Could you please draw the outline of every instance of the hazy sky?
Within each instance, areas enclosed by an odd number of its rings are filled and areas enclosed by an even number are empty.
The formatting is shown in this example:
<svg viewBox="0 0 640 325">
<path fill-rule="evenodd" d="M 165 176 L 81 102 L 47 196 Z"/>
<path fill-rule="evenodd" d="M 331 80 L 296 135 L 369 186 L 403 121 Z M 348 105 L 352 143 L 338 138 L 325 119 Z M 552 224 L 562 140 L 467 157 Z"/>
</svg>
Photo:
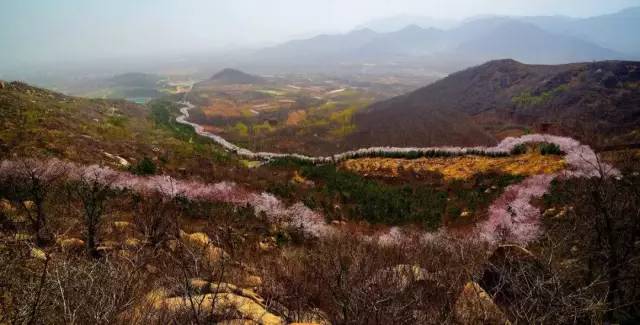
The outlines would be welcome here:
<svg viewBox="0 0 640 325">
<path fill-rule="evenodd" d="M 564 15 L 584 17 L 614 12 L 626 7 L 640 5 L 640 0 L 362 0 L 0 0 L 0 65 L 27 64 L 44 61 L 51 61 L 156 55 L 161 54 L 170 55 L 242 46 L 252 46 L 320 32 L 346 31 L 370 19 L 401 14 L 421 15 L 442 18 L 463 18 L 480 14 L 539 15 Z"/>
</svg>

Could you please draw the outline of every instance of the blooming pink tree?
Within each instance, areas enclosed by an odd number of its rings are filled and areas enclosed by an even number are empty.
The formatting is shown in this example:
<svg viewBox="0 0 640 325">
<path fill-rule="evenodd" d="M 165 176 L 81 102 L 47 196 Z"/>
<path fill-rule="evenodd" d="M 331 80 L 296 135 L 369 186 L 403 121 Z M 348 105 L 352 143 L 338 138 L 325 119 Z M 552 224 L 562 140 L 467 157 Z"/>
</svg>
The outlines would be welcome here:
<svg viewBox="0 0 640 325">
<path fill-rule="evenodd" d="M 59 170 L 69 171 L 64 173 L 70 179 L 98 188 L 133 191 L 145 195 L 157 195 L 171 199 L 179 197 L 190 200 L 220 202 L 253 207 L 256 214 L 263 214 L 272 222 L 294 226 L 313 236 L 321 236 L 331 234 L 335 229 L 326 224 L 322 215 L 299 203 L 288 207 L 274 196 L 268 193 L 254 193 L 230 182 L 223 182 L 211 184 L 193 181 L 178 180 L 166 175 L 146 177 L 133 175 L 97 165 L 84 166 L 52 160 L 50 161 L 30 161 L 29 168 L 20 168 L 19 163 L 15 161 L 4 161 L 0 166 L 0 179 L 10 177 L 27 178 L 34 175 L 33 179 L 54 179 L 60 175 Z M 330 157 L 309 157 L 298 155 L 247 152 L 228 143 L 228 147 L 243 153 L 273 158 L 291 157 L 320 163 L 348 159 L 353 157 L 417 152 L 430 153 L 436 152 L 452 155 L 479 154 L 509 154 L 513 148 L 521 144 L 536 142 L 555 143 L 566 154 L 564 158 L 569 169 L 562 175 L 566 177 L 606 177 L 620 174 L 614 168 L 602 162 L 592 149 L 571 138 L 538 134 L 533 134 L 514 138 L 506 138 L 494 147 L 474 147 L 402 148 L 386 147 L 359 149 Z M 533 199 L 540 197 L 546 192 L 552 179 L 558 175 L 536 175 L 527 179 L 520 184 L 510 186 L 489 208 L 489 219 L 478 227 L 480 237 L 490 241 L 495 241 L 503 237 L 507 240 L 523 243 L 535 238 L 539 232 L 539 211 L 529 202 Z M 381 243 L 398 240 L 400 232 L 395 230 L 379 238 Z"/>
<path fill-rule="evenodd" d="M 540 210 L 531 204 L 532 199 L 542 197 L 547 191 L 555 175 L 537 175 L 528 178 L 518 184 L 512 185 L 506 188 L 504 192 L 489 208 L 489 217 L 487 221 L 479 225 L 478 228 L 480 237 L 490 242 L 494 242 L 500 240 L 505 240 L 524 244 L 536 238 L 539 234 Z"/>
</svg>

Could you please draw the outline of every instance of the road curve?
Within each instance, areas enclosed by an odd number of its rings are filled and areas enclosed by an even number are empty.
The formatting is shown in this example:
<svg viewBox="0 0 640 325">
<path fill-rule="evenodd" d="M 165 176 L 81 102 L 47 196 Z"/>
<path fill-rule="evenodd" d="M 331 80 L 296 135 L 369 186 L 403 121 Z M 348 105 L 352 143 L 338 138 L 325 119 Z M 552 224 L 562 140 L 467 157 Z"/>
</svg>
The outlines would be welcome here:
<svg viewBox="0 0 640 325">
<path fill-rule="evenodd" d="M 311 156 L 295 153 L 254 152 L 248 149 L 240 147 L 232 143 L 220 136 L 207 131 L 199 124 L 188 121 L 189 115 L 189 111 L 196 107 L 188 101 L 181 101 L 180 115 L 175 119 L 178 123 L 191 126 L 198 135 L 209 138 L 229 151 L 248 159 L 268 161 L 279 158 L 290 158 L 315 163 L 327 163 L 343 161 L 349 159 L 361 157 L 369 157 L 382 156 L 390 154 L 403 154 L 416 153 L 426 155 L 436 153 L 451 155 L 469 155 L 467 154 L 502 156 L 510 154 L 510 149 L 506 149 L 497 147 L 439 147 L 372 147 L 353 150 L 329 156 Z"/>
<path fill-rule="evenodd" d="M 476 155 L 499 156 L 508 156 L 516 146 L 528 143 L 544 142 L 557 144 L 565 154 L 565 162 L 574 176 L 619 175 L 618 171 L 610 165 L 601 162 L 594 150 L 572 138 L 543 134 L 531 134 L 518 137 L 507 137 L 494 147 L 420 147 L 374 147 L 358 149 L 329 156 L 308 156 L 300 154 L 293 154 L 266 152 L 254 152 L 236 145 L 217 135 L 207 131 L 199 124 L 188 121 L 189 113 L 195 106 L 186 100 L 179 103 L 184 106 L 180 108 L 181 115 L 176 118 L 176 122 L 194 127 L 196 134 L 209 138 L 229 151 L 242 157 L 254 160 L 268 161 L 279 158 L 291 158 L 316 164 L 333 163 L 355 158 L 366 157 L 400 157 L 405 154 L 429 156 L 441 154 L 451 156 Z"/>
</svg>

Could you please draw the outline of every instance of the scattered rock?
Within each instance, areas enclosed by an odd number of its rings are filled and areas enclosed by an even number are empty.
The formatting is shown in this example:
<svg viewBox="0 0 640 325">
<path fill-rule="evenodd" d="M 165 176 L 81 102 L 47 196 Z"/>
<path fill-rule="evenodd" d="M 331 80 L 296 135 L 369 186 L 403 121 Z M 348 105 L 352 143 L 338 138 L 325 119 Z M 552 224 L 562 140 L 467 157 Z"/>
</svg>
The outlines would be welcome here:
<svg viewBox="0 0 640 325">
<path fill-rule="evenodd" d="M 242 289 L 232 284 L 224 283 L 217 284 L 211 283 L 202 279 L 197 278 L 189 280 L 191 287 L 198 290 L 198 294 L 191 297 L 191 301 L 185 296 L 169 297 L 168 292 L 163 289 L 157 289 L 147 294 L 145 298 L 154 309 L 175 313 L 188 312 L 192 306 L 197 306 L 196 308 L 204 313 L 211 313 L 218 316 L 239 315 L 245 320 L 262 325 L 278 325 L 286 323 L 282 318 L 268 311 L 264 303 L 263 299 L 251 290 Z M 237 318 L 228 321 L 237 321 Z"/>
<path fill-rule="evenodd" d="M 29 241 L 33 239 L 33 236 L 29 234 L 25 233 L 16 233 L 14 236 L 14 240 L 17 241 Z"/>
<path fill-rule="evenodd" d="M 71 238 L 67 239 L 58 239 L 57 244 L 61 247 L 62 251 L 67 253 L 70 252 L 78 252 L 83 250 L 85 246 L 85 242 L 83 240 L 75 238 Z"/>
<path fill-rule="evenodd" d="M 565 268 L 570 268 L 577 264 L 580 261 L 577 259 L 567 259 L 565 260 L 564 260 L 560 263 L 561 267 Z"/>
<path fill-rule="evenodd" d="M 46 261 L 47 259 L 47 255 L 44 250 L 34 247 L 32 247 L 30 252 L 30 256 L 34 258 L 42 261 Z"/>
<path fill-rule="evenodd" d="M 132 225 L 130 222 L 122 221 L 116 221 L 114 222 L 113 223 L 113 228 L 117 231 L 122 233 L 132 229 Z"/>
<path fill-rule="evenodd" d="M 1 199 L 0 202 L 0 211 L 2 211 L 6 213 L 12 213 L 16 211 L 16 209 L 9 201 L 5 199 Z"/>
<path fill-rule="evenodd" d="M 133 249 L 137 249 L 141 247 L 143 243 L 139 239 L 135 238 L 128 238 L 124 241 L 124 245 L 126 248 Z"/>
<path fill-rule="evenodd" d="M 167 247 L 170 251 L 175 252 L 177 249 L 179 244 L 178 240 L 172 239 L 173 240 L 168 240 L 166 243 Z"/>
<path fill-rule="evenodd" d="M 268 242 L 262 241 L 258 243 L 258 247 L 261 251 L 266 252 L 271 251 L 276 248 L 275 244 Z"/>
<path fill-rule="evenodd" d="M 215 294 L 198 295 L 191 297 L 191 301 L 186 297 L 180 297 L 166 298 L 153 306 L 158 310 L 163 310 L 171 312 L 185 312 L 190 310 L 194 305 L 200 311 L 204 313 L 212 313 L 222 316 L 226 316 L 233 313 L 236 313 L 247 319 L 262 325 L 279 325 L 284 324 L 284 320 L 280 317 L 268 312 L 264 306 L 248 298 L 230 293 L 219 293 Z"/>
<path fill-rule="evenodd" d="M 35 208 L 35 203 L 32 201 L 24 201 L 23 203 L 25 208 L 29 210 L 31 210 Z"/>
<path fill-rule="evenodd" d="M 241 286 L 245 288 L 255 288 L 261 286 L 263 282 L 261 277 L 253 275 L 248 275 L 240 282 Z"/>
<path fill-rule="evenodd" d="M 193 247 L 196 247 L 203 248 L 211 244 L 211 241 L 208 235 L 204 233 L 200 232 L 189 234 L 181 230 L 179 235 L 181 240 L 182 240 L 187 244 Z"/>
<path fill-rule="evenodd" d="M 256 322 L 255 321 L 243 319 L 233 319 L 231 320 L 227 320 L 215 323 L 218 325 L 222 324 L 223 325 L 252 325 L 261 324 Z"/>
<path fill-rule="evenodd" d="M 548 217 L 555 216 L 557 211 L 556 208 L 550 208 L 546 210 L 545 210 L 543 214 L 543 217 Z"/>
<path fill-rule="evenodd" d="M 200 232 L 189 234 L 181 230 L 180 233 L 180 238 L 188 248 L 198 251 L 202 254 L 203 260 L 207 263 L 211 265 L 215 264 L 223 259 L 226 259 L 230 256 L 221 248 L 214 246 L 208 235 Z"/>
<path fill-rule="evenodd" d="M 145 266 L 145 270 L 151 274 L 157 274 L 159 271 L 158 267 L 155 266 L 150 264 L 146 264 Z"/>
<path fill-rule="evenodd" d="M 107 152 L 104 152 L 104 155 L 111 159 L 116 160 L 119 165 L 123 167 L 129 167 L 130 165 L 130 164 L 127 160 L 120 156 L 111 154 Z M 95 119 L 94 119 L 98 124 L 99 122 L 99 120 Z"/>
<path fill-rule="evenodd" d="M 96 249 L 99 253 L 104 254 L 109 253 L 114 251 L 116 249 L 112 246 L 106 246 L 103 245 L 96 247 Z"/>
<path fill-rule="evenodd" d="M 430 276 L 427 270 L 417 265 L 401 264 L 393 267 L 384 269 L 379 272 L 377 277 L 373 277 L 383 281 L 389 280 L 393 281 L 400 290 L 404 290 L 410 287 L 411 285 L 421 281 L 429 280 Z"/>
<path fill-rule="evenodd" d="M 456 320 L 463 324 L 511 324 L 505 315 L 481 286 L 474 282 L 470 282 L 465 285 L 454 306 L 454 315 Z"/>
</svg>

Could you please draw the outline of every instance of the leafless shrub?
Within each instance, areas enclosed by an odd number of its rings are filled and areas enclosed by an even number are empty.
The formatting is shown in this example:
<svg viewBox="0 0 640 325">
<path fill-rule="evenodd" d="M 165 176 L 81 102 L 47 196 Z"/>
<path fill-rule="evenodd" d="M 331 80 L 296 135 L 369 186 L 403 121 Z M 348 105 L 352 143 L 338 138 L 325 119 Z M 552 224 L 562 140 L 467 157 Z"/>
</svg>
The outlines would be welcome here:
<svg viewBox="0 0 640 325">
<path fill-rule="evenodd" d="M 135 213 L 134 224 L 137 230 L 144 235 L 146 241 L 152 245 L 157 245 L 164 241 L 168 235 L 178 233 L 174 228 L 177 226 L 174 222 L 179 211 L 178 204 L 175 199 L 165 197 L 158 193 L 153 193 L 149 195 L 133 195 L 133 210 Z"/>
<path fill-rule="evenodd" d="M 473 273 L 474 264 L 479 265 L 482 258 L 473 251 L 462 251 L 463 255 L 458 255 L 457 247 L 441 242 L 381 246 L 376 242 L 340 236 L 320 240 L 307 250 L 293 248 L 285 250 L 281 256 L 273 256 L 263 261 L 266 283 L 264 290 L 265 297 L 283 304 L 290 319 L 295 321 L 310 311 L 320 310 L 326 313 L 331 322 L 338 324 L 422 324 L 451 322 L 451 310 L 460 289 Z M 458 264 L 462 260 L 468 263 Z"/>
<path fill-rule="evenodd" d="M 68 190 L 72 197 L 76 198 L 82 203 L 85 228 L 86 246 L 87 254 L 94 257 L 99 256 L 96 246 L 97 235 L 101 220 L 107 208 L 108 200 L 113 196 L 114 192 L 113 183 L 118 180 L 118 174 L 101 168 L 97 166 L 92 166 L 81 171 L 72 177 L 68 183 Z"/>
<path fill-rule="evenodd" d="M 2 161 L 0 164 L 0 192 L 22 210 L 23 214 L 26 215 L 30 222 L 38 244 L 42 245 L 51 239 L 51 235 L 47 225 L 48 220 L 45 206 L 51 193 L 53 188 L 60 182 L 67 173 L 67 169 L 65 164 L 58 160 L 49 160 L 44 163 L 40 161 L 31 159 L 24 159 L 12 161 Z"/>
</svg>

